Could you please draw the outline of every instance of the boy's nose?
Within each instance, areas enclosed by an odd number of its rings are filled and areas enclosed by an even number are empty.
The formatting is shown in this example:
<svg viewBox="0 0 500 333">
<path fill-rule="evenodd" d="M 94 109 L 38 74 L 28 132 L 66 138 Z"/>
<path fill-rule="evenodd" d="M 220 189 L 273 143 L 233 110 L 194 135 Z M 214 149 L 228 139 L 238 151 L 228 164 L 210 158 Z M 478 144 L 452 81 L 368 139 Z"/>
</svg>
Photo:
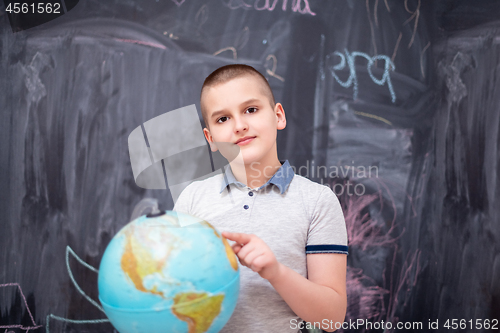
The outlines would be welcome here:
<svg viewBox="0 0 500 333">
<path fill-rule="evenodd" d="M 248 129 L 248 123 L 242 118 L 244 117 L 236 117 L 235 120 L 235 125 L 234 130 L 235 132 L 239 132 L 244 131 Z"/>
</svg>

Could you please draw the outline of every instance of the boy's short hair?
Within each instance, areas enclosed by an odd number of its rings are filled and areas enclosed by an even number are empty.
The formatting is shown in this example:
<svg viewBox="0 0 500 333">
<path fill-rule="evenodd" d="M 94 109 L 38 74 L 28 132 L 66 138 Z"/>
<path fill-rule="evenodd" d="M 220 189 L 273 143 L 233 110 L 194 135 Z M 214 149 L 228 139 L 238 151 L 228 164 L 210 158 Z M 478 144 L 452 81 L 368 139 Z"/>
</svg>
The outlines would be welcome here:
<svg viewBox="0 0 500 333">
<path fill-rule="evenodd" d="M 213 87 L 217 85 L 225 83 L 233 79 L 245 76 L 253 76 L 259 79 L 263 84 L 261 87 L 264 93 L 268 98 L 272 108 L 276 105 L 272 90 L 266 78 L 261 73 L 251 66 L 243 64 L 231 64 L 220 67 L 207 76 L 203 84 L 200 95 L 200 104 L 202 116 L 207 128 L 208 124 L 206 116 L 206 111 L 202 102 L 203 93 L 206 88 Z"/>
</svg>

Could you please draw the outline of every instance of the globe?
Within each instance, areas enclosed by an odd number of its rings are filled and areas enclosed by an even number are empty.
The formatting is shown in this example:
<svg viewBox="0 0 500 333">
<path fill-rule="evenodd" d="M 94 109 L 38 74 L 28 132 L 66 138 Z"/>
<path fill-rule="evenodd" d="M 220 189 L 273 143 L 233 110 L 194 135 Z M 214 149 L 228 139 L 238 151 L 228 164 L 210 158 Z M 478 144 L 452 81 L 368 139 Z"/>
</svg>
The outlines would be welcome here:
<svg viewBox="0 0 500 333">
<path fill-rule="evenodd" d="M 108 245 L 101 261 L 98 277 L 99 298 L 105 312 L 113 326 L 121 333 L 190 332 L 188 333 L 219 332 L 229 319 L 235 307 L 239 293 L 239 283 L 240 277 L 237 259 L 231 247 L 215 228 L 207 222 L 186 214 L 170 211 L 142 216 L 129 223 L 118 232 Z"/>
</svg>

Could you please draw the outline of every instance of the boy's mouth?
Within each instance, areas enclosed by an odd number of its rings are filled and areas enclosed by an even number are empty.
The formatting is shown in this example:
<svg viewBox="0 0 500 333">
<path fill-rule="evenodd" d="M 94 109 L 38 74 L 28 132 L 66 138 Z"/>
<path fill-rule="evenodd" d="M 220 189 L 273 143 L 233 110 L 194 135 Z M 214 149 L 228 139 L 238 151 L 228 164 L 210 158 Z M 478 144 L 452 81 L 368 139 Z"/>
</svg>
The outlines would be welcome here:
<svg viewBox="0 0 500 333">
<path fill-rule="evenodd" d="M 247 136 L 242 138 L 238 140 L 237 140 L 235 144 L 240 145 L 244 145 L 249 143 L 256 137 L 254 136 Z"/>
</svg>

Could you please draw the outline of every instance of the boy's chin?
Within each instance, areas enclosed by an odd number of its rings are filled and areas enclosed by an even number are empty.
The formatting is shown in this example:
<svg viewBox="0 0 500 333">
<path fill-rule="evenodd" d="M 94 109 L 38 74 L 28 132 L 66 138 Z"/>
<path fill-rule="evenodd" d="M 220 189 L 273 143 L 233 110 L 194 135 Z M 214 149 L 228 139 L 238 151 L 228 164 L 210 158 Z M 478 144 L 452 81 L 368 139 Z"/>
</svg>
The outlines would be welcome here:
<svg viewBox="0 0 500 333">
<path fill-rule="evenodd" d="M 247 157 L 239 155 L 239 156 L 234 159 L 231 161 L 230 162 L 232 165 L 245 166 L 249 167 L 248 166 L 254 165 L 256 166 L 261 164 L 257 158 L 253 158 L 250 156 Z"/>
<path fill-rule="evenodd" d="M 247 157 L 249 158 L 243 158 L 243 160 L 241 163 L 245 165 L 245 167 L 251 167 L 254 169 L 258 169 L 262 164 L 262 162 L 257 158 L 253 158 Z"/>
</svg>

